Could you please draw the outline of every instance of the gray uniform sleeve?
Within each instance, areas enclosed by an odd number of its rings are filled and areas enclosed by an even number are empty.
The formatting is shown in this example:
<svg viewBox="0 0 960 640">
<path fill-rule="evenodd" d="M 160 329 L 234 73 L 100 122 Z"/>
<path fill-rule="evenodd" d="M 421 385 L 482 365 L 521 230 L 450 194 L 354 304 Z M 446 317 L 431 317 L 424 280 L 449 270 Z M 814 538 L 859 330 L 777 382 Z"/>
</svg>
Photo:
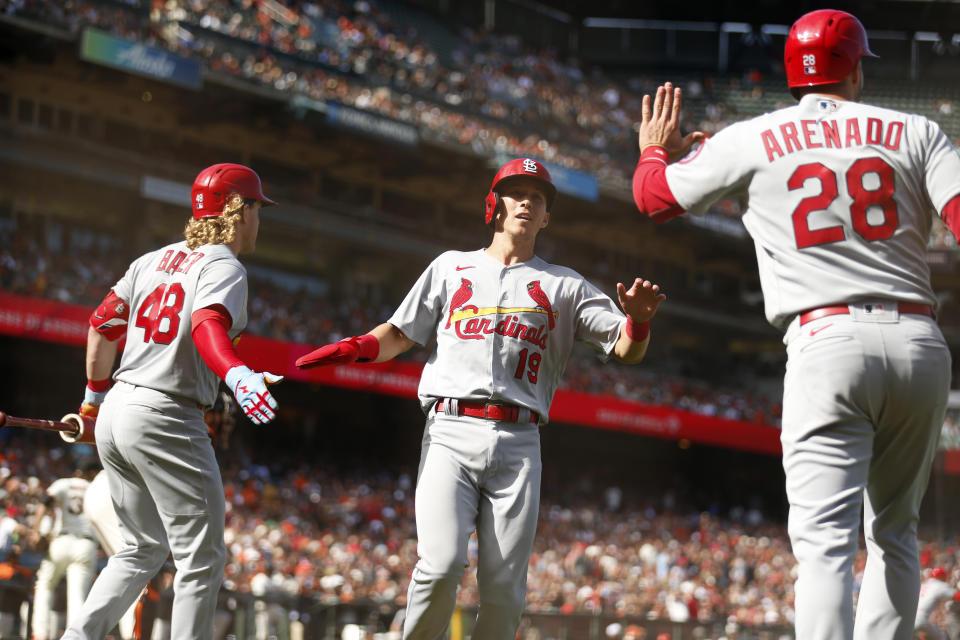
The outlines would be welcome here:
<svg viewBox="0 0 960 640">
<path fill-rule="evenodd" d="M 625 316 L 612 299 L 586 280 L 582 280 L 580 287 L 576 312 L 577 324 L 575 338 L 597 349 L 605 355 L 604 360 L 610 355 L 619 338 L 622 324 L 625 320 Z"/>
<path fill-rule="evenodd" d="M 439 257 L 423 272 L 398 308 L 388 321 L 396 327 L 407 337 L 422 346 L 426 344 L 435 332 L 445 306 L 447 294 L 444 280 L 438 269 Z"/>
<path fill-rule="evenodd" d="M 244 328 L 237 326 L 237 320 L 245 317 L 247 298 L 247 281 L 246 272 L 240 264 L 229 260 L 215 260 L 209 264 L 205 265 L 199 276 L 192 312 L 207 307 L 219 304 L 224 306 L 231 315 L 232 323 L 232 328 Z"/>
<path fill-rule="evenodd" d="M 943 207 L 954 197 L 960 194 L 960 154 L 937 124 L 927 120 L 929 145 L 925 146 L 928 150 L 925 160 L 924 180 L 927 192 L 938 214 L 942 212 Z"/>
<path fill-rule="evenodd" d="M 741 164 L 744 155 L 740 142 L 744 133 L 742 128 L 732 124 L 704 142 L 702 147 L 679 161 L 667 166 L 665 175 L 670 189 L 680 206 L 686 211 L 695 215 L 702 215 L 711 204 L 738 191 L 745 182 L 746 173 Z"/>
</svg>

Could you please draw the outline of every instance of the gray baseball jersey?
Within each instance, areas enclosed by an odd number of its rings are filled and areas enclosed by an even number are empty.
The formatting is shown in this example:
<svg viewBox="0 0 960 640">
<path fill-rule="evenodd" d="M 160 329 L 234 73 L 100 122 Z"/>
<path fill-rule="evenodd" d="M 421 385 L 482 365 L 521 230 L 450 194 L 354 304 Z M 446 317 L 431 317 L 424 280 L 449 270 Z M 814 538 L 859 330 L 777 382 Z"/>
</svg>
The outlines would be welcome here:
<svg viewBox="0 0 960 640">
<path fill-rule="evenodd" d="M 747 201 L 743 222 L 754 241 L 768 321 L 781 328 L 799 311 L 839 302 L 886 298 L 935 305 L 924 255 L 933 216 L 957 193 L 960 157 L 944 133 L 928 119 L 870 105 L 807 94 L 799 104 L 729 126 L 708 140 L 696 153 L 666 168 L 667 182 L 679 205 L 691 213 L 701 213 L 714 201 L 725 196 L 740 196 Z"/>
<path fill-rule="evenodd" d="M 935 303 L 924 253 L 933 218 L 960 192 L 960 157 L 940 129 L 924 117 L 810 94 L 797 105 L 727 127 L 686 158 L 666 168 L 666 182 L 680 207 L 697 214 L 723 196 L 741 196 L 748 206 L 742 219 L 755 244 L 768 321 L 785 330 L 788 364 L 785 378 L 781 437 L 787 496 L 790 504 L 789 531 L 798 566 L 796 590 L 796 637 L 823 640 L 911 639 L 920 581 L 916 533 L 917 520 L 945 411 L 951 371 L 950 351 L 929 310 Z M 868 556 L 854 624 L 852 615 L 852 570 L 862 513 Z"/>
<path fill-rule="evenodd" d="M 572 269 L 547 263 L 537 256 L 524 263 L 507 266 L 489 256 L 483 249 L 471 252 L 449 251 L 436 258 L 418 280 L 389 321 L 421 346 L 435 333 L 438 347 L 424 368 L 419 387 L 420 402 L 426 411 L 437 399 L 447 397 L 518 405 L 537 412 L 545 422 L 575 339 L 587 343 L 607 357 L 616 343 L 625 317 L 613 301 Z"/>
<path fill-rule="evenodd" d="M 127 341 L 115 379 L 190 399 L 205 406 L 213 406 L 220 381 L 203 361 L 190 336 L 192 312 L 215 304 L 224 305 L 233 320 L 228 334 L 233 338 L 247 325 L 247 271 L 226 245 L 205 245 L 193 250 L 188 249 L 185 242 L 179 242 L 146 254 L 132 263 L 126 273 L 114 287 L 114 292 L 130 305 L 130 318 L 127 329 Z"/>
</svg>

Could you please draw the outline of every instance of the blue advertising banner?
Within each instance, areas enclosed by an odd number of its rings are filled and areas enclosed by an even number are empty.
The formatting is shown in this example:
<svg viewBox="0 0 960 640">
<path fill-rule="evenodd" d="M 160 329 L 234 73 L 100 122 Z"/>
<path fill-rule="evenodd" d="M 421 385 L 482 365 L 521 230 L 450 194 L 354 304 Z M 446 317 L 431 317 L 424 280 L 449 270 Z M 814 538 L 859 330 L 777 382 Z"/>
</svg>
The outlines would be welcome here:
<svg viewBox="0 0 960 640">
<path fill-rule="evenodd" d="M 152 78 L 198 91 L 202 86 L 202 75 L 200 62 L 184 58 L 163 50 L 119 38 L 93 28 L 85 28 L 82 34 L 80 45 L 80 55 L 81 59 L 117 69 Z"/>
<path fill-rule="evenodd" d="M 328 101 L 325 105 L 326 120 L 331 124 L 374 136 L 387 139 L 393 142 L 408 146 L 416 146 L 419 142 L 419 132 L 414 126 L 365 111 L 345 106 Z"/>
<path fill-rule="evenodd" d="M 544 165 L 550 173 L 553 182 L 559 192 L 574 196 L 587 201 L 594 202 L 598 200 L 598 180 L 592 175 L 588 174 L 550 163 L 543 162 Z"/>
</svg>

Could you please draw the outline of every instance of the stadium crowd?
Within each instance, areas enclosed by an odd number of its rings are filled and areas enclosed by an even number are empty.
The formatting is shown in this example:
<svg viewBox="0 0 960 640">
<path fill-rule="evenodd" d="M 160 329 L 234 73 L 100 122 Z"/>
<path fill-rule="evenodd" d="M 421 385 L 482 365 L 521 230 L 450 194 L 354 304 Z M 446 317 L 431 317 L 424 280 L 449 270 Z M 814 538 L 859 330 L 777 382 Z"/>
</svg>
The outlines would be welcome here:
<svg viewBox="0 0 960 640">
<path fill-rule="evenodd" d="M 699 511 L 670 493 L 655 499 L 642 497 L 643 487 L 604 487 L 581 476 L 545 486 L 537 537 L 529 567 L 527 612 L 561 614 L 590 613 L 627 621 L 733 621 L 745 627 L 775 627 L 792 623 L 795 568 L 784 523 L 769 518 L 759 509 L 745 504 Z M 235 446 L 222 459 L 227 508 L 228 559 L 224 590 L 261 596 L 306 597 L 335 602 L 367 601 L 402 607 L 416 552 L 411 473 L 357 468 L 346 470 L 307 462 L 305 454 L 259 449 L 255 460 L 251 452 Z M 58 477 L 68 476 L 83 458 L 94 454 L 92 448 L 56 446 L 46 433 L 37 438 L 6 433 L 0 455 L 0 517 L 29 528 L 46 486 Z M 953 585 L 960 576 L 960 539 L 924 541 L 921 554 L 924 571 L 938 565 L 945 568 Z M 474 546 L 458 598 L 464 608 L 477 604 Z M 0 541 L 0 555 L 24 543 L 15 533 Z M 859 553 L 855 568 L 857 585 L 861 578 L 866 555 Z"/>
<path fill-rule="evenodd" d="M 0 290 L 94 307 L 124 272 L 128 251 L 118 235 L 64 224 L 45 216 L 19 216 L 15 219 L 0 217 Z M 350 282 L 331 283 L 320 277 L 284 273 L 249 265 L 250 302 L 247 332 L 277 339 L 317 345 L 364 332 L 388 318 L 399 301 L 389 287 Z M 611 395 L 646 403 L 674 407 L 702 414 L 775 426 L 779 425 L 779 393 L 759 393 L 753 383 L 757 376 L 728 376 L 726 384 L 708 377 L 716 372 L 704 369 L 701 376 L 676 374 L 651 361 L 650 366 L 634 367 L 600 363 L 590 349 L 575 349 L 562 384 L 563 388 Z M 428 349 L 411 349 L 409 358 L 424 360 L 430 354 Z M 736 369 L 732 364 L 724 368 L 726 375 Z M 740 379 L 742 387 L 733 386 Z"/>
<path fill-rule="evenodd" d="M 280 92 L 304 95 L 319 101 L 332 100 L 410 123 L 437 140 L 469 147 L 478 154 L 528 155 L 595 175 L 603 184 L 628 190 L 636 152 L 634 129 L 642 95 L 655 89 L 658 80 L 644 75 L 623 79 L 612 77 L 548 48 L 536 50 L 518 36 L 464 28 L 459 34 L 448 26 L 434 27 L 433 41 L 444 41 L 442 50 L 408 23 L 399 21 L 391 13 L 392 7 L 365 0 L 280 3 L 193 2 L 188 0 L 154 0 L 150 3 L 111 3 L 94 0 L 0 0 L 0 13 L 37 20 L 75 32 L 89 26 L 203 61 L 210 71 L 235 76 Z M 684 121 L 710 134 L 732 122 L 767 110 L 790 98 L 766 87 L 761 71 L 721 79 L 696 75 L 683 79 L 688 98 Z M 942 99 L 929 105 L 926 114 L 942 121 L 952 137 L 960 135 L 952 109 L 944 109 Z M 738 205 L 729 200 L 721 209 L 737 210 Z"/>
</svg>

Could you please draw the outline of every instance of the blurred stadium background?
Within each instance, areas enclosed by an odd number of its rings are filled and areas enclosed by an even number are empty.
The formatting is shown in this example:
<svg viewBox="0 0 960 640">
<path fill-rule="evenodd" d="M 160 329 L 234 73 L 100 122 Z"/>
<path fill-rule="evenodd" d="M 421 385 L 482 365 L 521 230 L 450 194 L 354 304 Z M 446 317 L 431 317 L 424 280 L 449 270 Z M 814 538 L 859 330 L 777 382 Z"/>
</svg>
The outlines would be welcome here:
<svg viewBox="0 0 960 640">
<path fill-rule="evenodd" d="M 637 157 L 634 127 L 641 97 L 667 79 L 685 88 L 684 128 L 710 131 L 789 102 L 780 63 L 787 25 L 821 3 L 651 3 L 505 0 L 0 0 L 0 408 L 14 415 L 54 418 L 75 409 L 81 399 L 86 318 L 133 257 L 178 237 L 189 214 L 189 185 L 199 169 L 216 162 L 240 162 L 256 169 L 279 206 L 264 211 L 257 253 L 248 258 L 251 322 L 239 348 L 251 366 L 289 375 L 276 394 L 282 408 L 277 422 L 259 430 L 241 418 L 217 440 L 228 500 L 228 561 L 220 630 L 232 638 L 395 638 L 415 549 L 412 496 L 423 418 L 413 397 L 426 349 L 396 363 L 305 372 L 292 370 L 293 354 L 383 322 L 431 258 L 446 249 L 477 249 L 488 240 L 480 205 L 496 167 L 511 157 L 532 156 L 547 163 L 562 193 L 537 253 L 578 270 L 611 294 L 617 281 L 641 275 L 662 284 L 669 297 L 654 322 L 650 353 L 640 367 L 603 366 L 586 350 L 573 357 L 543 435 L 545 471 L 541 522 L 529 571 L 528 611 L 518 636 L 524 640 L 626 638 L 791 638 L 793 561 L 787 536 L 777 429 L 784 355 L 779 333 L 765 324 L 752 246 L 738 218 L 743 203 L 727 200 L 706 215 L 657 226 L 636 214 L 628 186 Z M 960 4 L 953 2 L 867 0 L 830 5 L 859 14 L 881 59 L 865 62 L 868 101 L 928 116 L 960 140 Z M 51 434 L 0 430 L 0 518 L 28 524 L 43 489 L 96 452 L 85 446 L 67 447 Z M 923 564 L 959 575 L 960 399 L 949 414 L 921 521 Z M 941 305 L 940 322 L 956 355 L 960 346 L 960 289 L 955 238 L 939 225 L 929 241 L 929 262 Z M 20 617 L 29 606 L 30 576 L 8 571 L 0 581 L 0 615 L 11 614 L 21 638 Z M 37 551 L 10 536 L 0 539 L 0 566 L 37 567 Z M 452 631 L 456 639 L 469 637 L 476 582 L 468 569 Z"/>
</svg>

